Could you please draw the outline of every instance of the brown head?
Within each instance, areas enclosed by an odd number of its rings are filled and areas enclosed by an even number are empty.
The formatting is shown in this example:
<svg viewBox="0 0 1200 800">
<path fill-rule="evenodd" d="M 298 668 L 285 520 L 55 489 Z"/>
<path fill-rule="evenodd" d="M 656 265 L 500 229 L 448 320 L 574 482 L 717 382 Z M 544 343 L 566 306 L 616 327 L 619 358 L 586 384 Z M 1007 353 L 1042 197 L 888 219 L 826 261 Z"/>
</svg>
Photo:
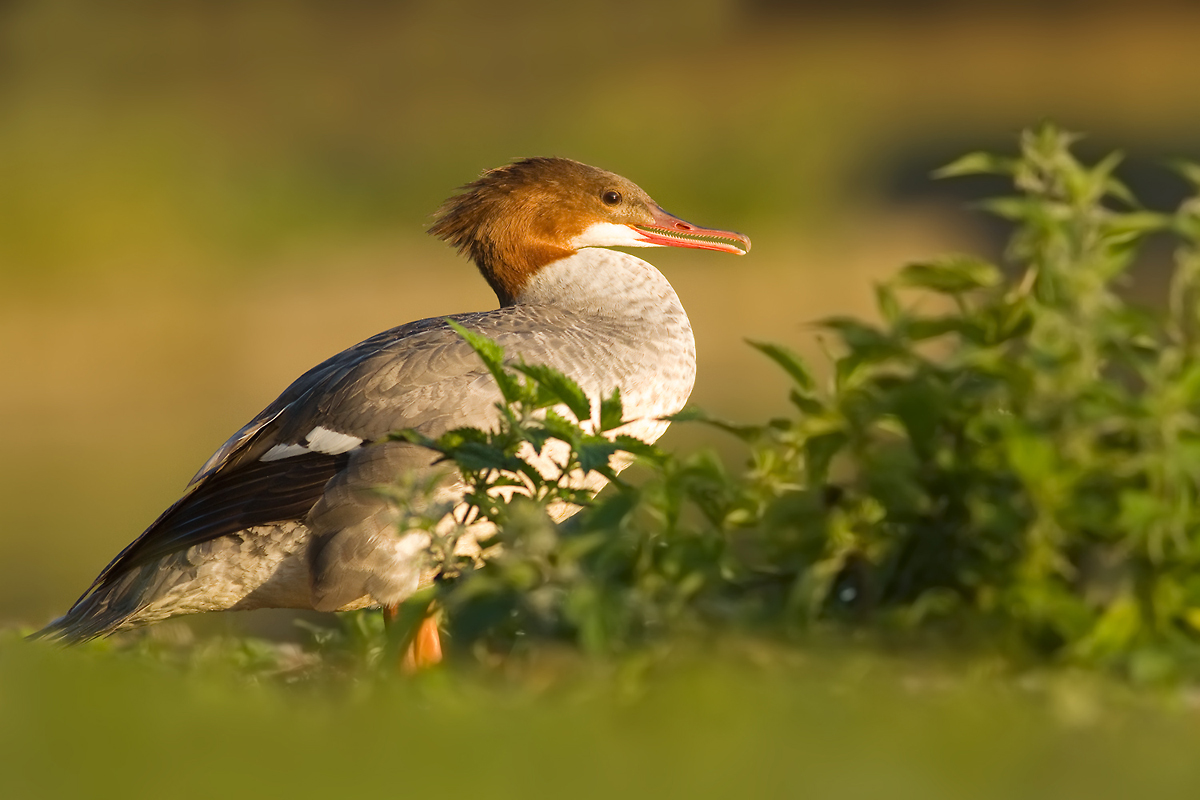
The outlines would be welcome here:
<svg viewBox="0 0 1200 800">
<path fill-rule="evenodd" d="M 700 248 L 743 254 L 751 248 L 749 238 L 734 232 L 700 228 L 668 214 L 635 184 L 616 174 L 567 159 L 542 157 L 526 159 L 486 172 L 442 205 L 429 232 L 454 246 L 474 261 L 504 306 L 512 304 L 530 278 L 543 267 L 588 246 L 671 246 Z"/>
</svg>

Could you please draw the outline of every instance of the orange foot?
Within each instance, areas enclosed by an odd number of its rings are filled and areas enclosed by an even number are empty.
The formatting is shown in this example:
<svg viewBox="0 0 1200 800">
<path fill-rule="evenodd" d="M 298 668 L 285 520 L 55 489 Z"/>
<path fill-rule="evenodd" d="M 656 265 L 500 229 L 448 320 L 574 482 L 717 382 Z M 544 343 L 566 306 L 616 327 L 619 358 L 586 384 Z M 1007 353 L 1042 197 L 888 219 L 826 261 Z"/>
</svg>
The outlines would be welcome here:
<svg viewBox="0 0 1200 800">
<path fill-rule="evenodd" d="M 405 650 L 400 662 L 400 669 L 409 676 L 433 667 L 442 661 L 443 655 L 440 639 L 437 611 L 431 606 L 426 613 Z M 399 604 L 398 605 L 385 608 L 385 621 L 390 624 L 398 616 Z"/>
</svg>

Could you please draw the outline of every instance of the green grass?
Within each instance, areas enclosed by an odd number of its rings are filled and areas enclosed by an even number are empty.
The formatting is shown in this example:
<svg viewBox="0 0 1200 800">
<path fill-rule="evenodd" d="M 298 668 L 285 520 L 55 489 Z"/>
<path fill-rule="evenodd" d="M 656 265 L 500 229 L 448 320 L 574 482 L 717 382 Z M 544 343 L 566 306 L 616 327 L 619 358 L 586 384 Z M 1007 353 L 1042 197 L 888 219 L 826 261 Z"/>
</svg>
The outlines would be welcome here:
<svg viewBox="0 0 1200 800">
<path fill-rule="evenodd" d="M 63 651 L 7 640 L 0 643 L 0 791 L 7 797 L 309 797 L 387 795 L 643 797 L 837 797 L 952 798 L 1192 796 L 1200 783 L 1194 752 L 1196 716 L 1179 698 L 1140 698 L 1086 674 L 1028 675 L 1017 683 L 990 664 L 882 655 L 855 648 L 822 647 L 823 656 L 737 641 L 682 648 L 669 657 L 633 663 L 584 663 L 546 653 L 519 672 L 456 668 L 409 682 L 390 676 L 335 675 L 296 683 L 256 679 L 232 657 L 239 644 L 186 671 L 111 652 Z"/>
</svg>

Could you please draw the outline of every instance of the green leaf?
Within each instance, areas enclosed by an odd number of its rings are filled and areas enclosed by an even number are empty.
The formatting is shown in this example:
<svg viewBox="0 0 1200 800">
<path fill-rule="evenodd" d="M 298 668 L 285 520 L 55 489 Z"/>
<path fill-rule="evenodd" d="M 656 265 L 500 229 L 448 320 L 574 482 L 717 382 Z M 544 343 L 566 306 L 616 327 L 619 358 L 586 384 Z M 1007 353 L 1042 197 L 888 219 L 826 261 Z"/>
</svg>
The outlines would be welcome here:
<svg viewBox="0 0 1200 800">
<path fill-rule="evenodd" d="M 933 177 L 940 179 L 944 178 L 980 174 L 993 174 L 1006 175 L 1011 174 L 1014 170 L 1016 162 L 1013 158 L 1000 156 L 985 152 L 974 152 L 963 156 L 933 172 Z"/>
<path fill-rule="evenodd" d="M 837 316 L 824 319 L 818 322 L 820 326 L 836 332 L 842 340 L 851 350 L 878 351 L 890 353 L 895 351 L 894 343 L 890 337 L 876 327 L 854 318 L 843 316 Z"/>
<path fill-rule="evenodd" d="M 596 471 L 607 467 L 611 456 L 619 449 L 618 445 L 605 439 L 598 437 L 580 446 L 578 453 L 580 468 L 586 472 Z"/>
<path fill-rule="evenodd" d="M 921 288 L 945 294 L 959 294 L 975 290 L 994 287 L 1001 282 L 1001 274 L 998 268 L 987 262 L 971 256 L 957 255 L 948 255 L 927 261 L 910 263 L 903 268 L 895 280 L 896 285 Z"/>
<path fill-rule="evenodd" d="M 1130 488 L 1120 493 L 1120 512 L 1115 524 L 1139 538 L 1146 529 L 1161 521 L 1165 513 L 1169 511 L 1164 499 L 1146 491 Z"/>
<path fill-rule="evenodd" d="M 1127 592 L 1122 592 L 1116 599 L 1109 603 L 1087 636 L 1076 645 L 1077 651 L 1090 658 L 1101 658 L 1110 654 L 1125 650 L 1133 644 L 1141 626 L 1141 615 L 1137 600 Z"/>
<path fill-rule="evenodd" d="M 606 432 L 619 427 L 625 423 L 622 397 L 619 388 L 615 388 L 609 397 L 601 401 L 600 409 L 599 432 Z"/>
<path fill-rule="evenodd" d="M 494 341 L 485 336 L 471 331 L 452 319 L 445 318 L 446 323 L 468 343 L 480 358 L 495 380 L 505 401 L 509 403 L 518 402 L 522 397 L 522 387 L 515 377 L 505 369 L 503 348 Z"/>
<path fill-rule="evenodd" d="M 438 441 L 414 429 L 409 428 L 391 432 L 388 435 L 388 439 L 392 441 L 405 441 L 432 449 L 437 449 Z"/>
<path fill-rule="evenodd" d="M 577 422 L 566 418 L 551 409 L 545 412 L 543 423 L 545 430 L 553 437 L 569 444 L 576 444 L 583 438 L 584 434 Z"/>
<path fill-rule="evenodd" d="M 914 381 L 905 384 L 891 394 L 892 411 L 905 427 L 915 452 L 926 458 L 930 457 L 935 450 L 934 439 L 941 422 L 946 416 L 947 397 L 931 383 Z"/>
<path fill-rule="evenodd" d="M 795 352 L 781 345 L 751 340 L 747 340 L 748 344 L 763 353 L 786 371 L 800 388 L 810 392 L 814 390 L 816 385 L 812 376 L 807 367 Z"/>
<path fill-rule="evenodd" d="M 850 440 L 845 432 L 838 430 L 811 437 L 804 443 L 805 463 L 810 485 L 820 486 L 828 482 L 828 475 L 831 463 L 835 457 Z"/>
<path fill-rule="evenodd" d="M 1108 154 L 1089 170 L 1079 172 L 1078 185 L 1072 199 L 1090 205 L 1098 204 L 1105 195 L 1111 196 L 1124 202 L 1131 206 L 1137 206 L 1137 201 L 1129 191 L 1112 173 L 1124 158 L 1122 153 L 1115 151 Z"/>
<path fill-rule="evenodd" d="M 895 326 L 903 314 L 903 310 L 892 286 L 888 283 L 877 283 L 875 287 L 876 303 L 883 321 L 891 326 Z"/>
<path fill-rule="evenodd" d="M 1170 159 L 1166 162 L 1167 166 L 1190 183 L 1194 191 L 1200 191 L 1200 164 L 1186 159 Z"/>
<path fill-rule="evenodd" d="M 461 469 L 474 471 L 493 470 L 500 470 L 512 472 L 520 472 L 525 465 L 523 460 L 507 453 L 502 449 L 491 444 L 471 441 L 467 441 L 457 446 L 447 453 Z"/>
<path fill-rule="evenodd" d="M 1047 439 L 1030 433 L 1013 433 L 1007 440 L 1009 458 L 1014 470 L 1027 485 L 1040 486 L 1054 477 L 1055 469 L 1059 462 L 1058 454 L 1053 443 Z"/>
<path fill-rule="evenodd" d="M 618 449 L 640 457 L 657 458 L 661 459 L 664 453 L 654 445 L 632 436 L 622 434 L 615 437 L 613 441 Z"/>
<path fill-rule="evenodd" d="M 1004 219 L 1016 222 L 1022 222 L 1047 213 L 1047 209 L 1041 202 L 1025 197 L 1011 196 L 992 198 L 982 201 L 978 205 L 985 210 Z"/>
<path fill-rule="evenodd" d="M 704 422 L 708 422 L 711 418 L 708 412 L 699 407 L 689 405 L 674 414 L 666 415 L 664 419 L 674 422 L 691 422 L 695 421 Z"/>
<path fill-rule="evenodd" d="M 1033 326 L 1034 318 L 1028 303 L 1021 299 L 1015 301 L 994 304 L 985 309 L 979 316 L 984 326 L 982 339 L 976 341 L 981 344 L 995 345 L 1027 334 Z"/>
<path fill-rule="evenodd" d="M 796 390 L 792 390 L 789 394 L 789 401 L 803 414 L 812 416 L 821 414 L 825 412 L 826 408 L 825 404 L 820 400 L 810 395 L 802 393 Z"/>
<path fill-rule="evenodd" d="M 565 404 L 580 422 L 591 420 L 591 403 L 577 382 L 560 371 L 546 365 L 529 364 L 522 361 L 513 365 L 513 369 L 531 378 L 540 386 L 548 390 L 550 401 L 543 400 L 538 404 L 551 405 L 559 403 Z"/>
<path fill-rule="evenodd" d="M 1118 235 L 1127 234 L 1142 235 L 1169 229 L 1171 225 L 1171 219 L 1169 215 L 1148 211 L 1133 211 L 1113 216 L 1108 226 L 1111 235 Z"/>
<path fill-rule="evenodd" d="M 981 334 L 976 320 L 955 316 L 944 316 L 913 319 L 906 324 L 903 330 L 904 335 L 913 342 L 920 342 L 932 339 L 951 333 L 956 333 L 971 341 L 978 341 Z"/>
</svg>

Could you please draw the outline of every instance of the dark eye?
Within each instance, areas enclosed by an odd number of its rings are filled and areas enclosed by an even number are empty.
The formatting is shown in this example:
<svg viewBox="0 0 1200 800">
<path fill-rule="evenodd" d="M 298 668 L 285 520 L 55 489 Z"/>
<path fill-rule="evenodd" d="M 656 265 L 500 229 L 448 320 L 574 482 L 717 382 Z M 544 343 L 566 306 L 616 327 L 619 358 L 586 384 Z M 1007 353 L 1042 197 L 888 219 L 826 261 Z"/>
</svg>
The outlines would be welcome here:
<svg viewBox="0 0 1200 800">
<path fill-rule="evenodd" d="M 601 197 L 602 201 L 607 205 L 614 206 L 620 203 L 622 199 L 621 194 L 616 191 L 610 190 L 603 193 Z"/>
</svg>

